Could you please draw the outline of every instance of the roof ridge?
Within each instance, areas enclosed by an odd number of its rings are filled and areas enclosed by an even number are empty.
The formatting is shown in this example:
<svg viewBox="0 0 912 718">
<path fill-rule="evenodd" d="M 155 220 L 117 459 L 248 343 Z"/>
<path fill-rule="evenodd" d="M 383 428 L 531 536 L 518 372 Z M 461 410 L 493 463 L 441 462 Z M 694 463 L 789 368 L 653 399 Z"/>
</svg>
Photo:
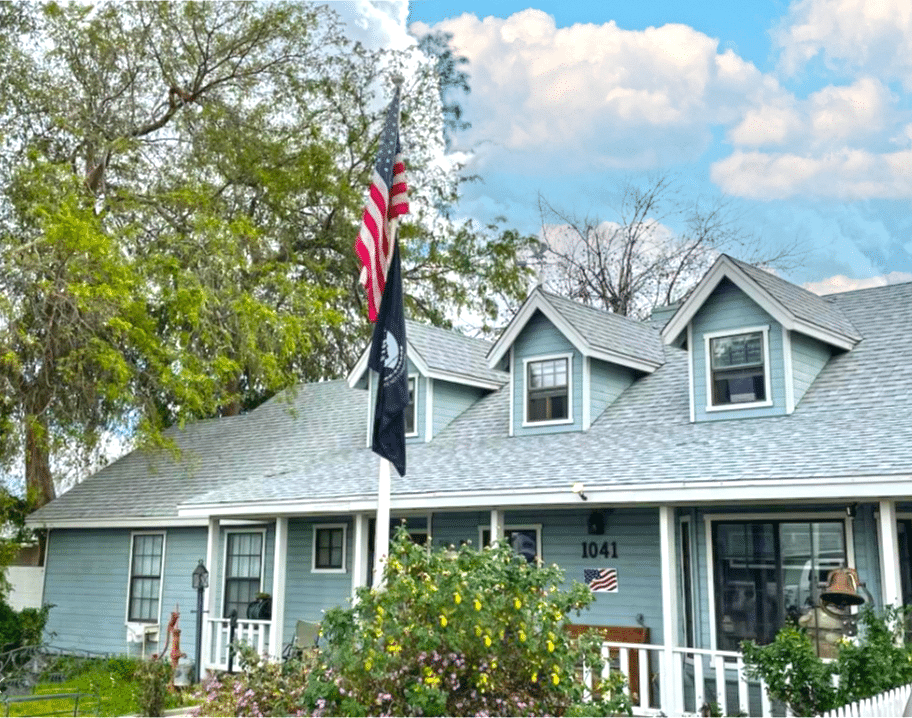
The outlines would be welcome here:
<svg viewBox="0 0 912 718">
<path fill-rule="evenodd" d="M 542 289 L 540 290 L 545 296 L 558 299 L 580 308 L 625 321 L 629 324 L 641 327 L 651 331 L 655 331 L 647 322 L 640 320 L 605 309 L 587 304 L 586 304 L 575 299 Z"/>
</svg>

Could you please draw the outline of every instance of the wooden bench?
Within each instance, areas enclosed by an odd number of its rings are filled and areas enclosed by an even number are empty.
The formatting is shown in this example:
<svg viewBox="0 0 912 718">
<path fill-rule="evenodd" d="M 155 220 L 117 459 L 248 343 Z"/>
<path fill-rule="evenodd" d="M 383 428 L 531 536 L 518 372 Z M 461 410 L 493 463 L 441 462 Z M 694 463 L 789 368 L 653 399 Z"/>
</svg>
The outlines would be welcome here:
<svg viewBox="0 0 912 718">
<path fill-rule="evenodd" d="M 589 630 L 595 631 L 606 641 L 635 644 L 640 643 L 645 644 L 649 643 L 650 632 L 648 627 L 638 626 L 602 626 L 579 624 L 568 624 L 567 629 L 571 636 L 576 637 Z M 634 698 L 634 702 L 640 702 L 640 686 L 639 653 L 631 650 L 629 658 L 629 672 L 627 676 L 630 695 Z M 610 654 L 613 669 L 619 670 L 619 650 L 612 648 Z M 645 697 L 647 704 L 651 697 L 648 693 Z M 646 685 L 644 689 L 649 692 L 650 686 Z"/>
</svg>

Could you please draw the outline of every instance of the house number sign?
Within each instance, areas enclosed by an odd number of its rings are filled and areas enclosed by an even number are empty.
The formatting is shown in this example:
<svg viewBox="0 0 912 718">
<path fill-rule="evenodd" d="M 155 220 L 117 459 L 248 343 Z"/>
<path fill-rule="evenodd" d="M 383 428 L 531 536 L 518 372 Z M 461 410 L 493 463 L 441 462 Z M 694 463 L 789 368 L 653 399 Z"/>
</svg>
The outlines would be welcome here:
<svg viewBox="0 0 912 718">
<path fill-rule="evenodd" d="M 581 541 L 582 555 L 580 557 L 593 559 L 598 557 L 611 558 L 618 558 L 617 549 L 615 540 L 610 542 L 606 541 L 599 543 L 595 541 Z"/>
</svg>

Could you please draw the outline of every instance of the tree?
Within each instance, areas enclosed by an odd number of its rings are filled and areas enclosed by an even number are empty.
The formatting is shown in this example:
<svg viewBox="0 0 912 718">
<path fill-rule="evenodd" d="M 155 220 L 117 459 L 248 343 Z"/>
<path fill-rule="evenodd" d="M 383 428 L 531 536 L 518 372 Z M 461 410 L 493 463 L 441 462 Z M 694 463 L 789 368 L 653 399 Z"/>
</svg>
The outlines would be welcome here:
<svg viewBox="0 0 912 718">
<path fill-rule="evenodd" d="M 0 68 L 12 69 L 0 85 L 0 417 L 0 455 L 6 464 L 23 459 L 27 484 L 39 505 L 54 496 L 54 471 L 64 451 L 70 459 L 93 460 L 103 437 L 112 433 L 160 442 L 162 428 L 191 419 L 242 412 L 294 382 L 339 376 L 350 366 L 369 336 L 353 246 L 392 73 L 402 70 L 409 58 L 350 44 L 331 9 L 300 3 L 161 3 L 5 5 L 0 9 Z M 479 308 L 484 316 L 498 308 L 476 299 L 471 288 L 501 281 L 510 293 L 522 290 L 522 273 L 510 260 L 529 240 L 509 231 L 454 224 L 446 215 L 458 195 L 458 167 L 437 162 L 436 150 L 443 146 L 439 88 L 432 60 L 424 58 L 410 77 L 403 114 L 403 142 L 412 165 L 414 215 L 403 226 L 405 281 L 420 281 L 406 299 L 413 316 L 443 321 L 447 311 Z"/>
<path fill-rule="evenodd" d="M 645 319 L 654 307 L 676 302 L 695 284 L 721 252 L 734 251 L 745 261 L 786 268 L 794 257 L 795 247 L 787 247 L 772 254 L 763 254 L 756 238 L 742 229 L 732 205 L 725 201 L 686 201 L 671 175 L 660 175 L 639 184 L 628 182 L 623 186 L 616 219 L 610 222 L 588 217 L 581 218 L 557 209 L 540 195 L 539 206 L 542 223 L 542 244 L 536 258 L 548 267 L 543 272 L 544 283 L 556 292 L 621 315 Z"/>
</svg>

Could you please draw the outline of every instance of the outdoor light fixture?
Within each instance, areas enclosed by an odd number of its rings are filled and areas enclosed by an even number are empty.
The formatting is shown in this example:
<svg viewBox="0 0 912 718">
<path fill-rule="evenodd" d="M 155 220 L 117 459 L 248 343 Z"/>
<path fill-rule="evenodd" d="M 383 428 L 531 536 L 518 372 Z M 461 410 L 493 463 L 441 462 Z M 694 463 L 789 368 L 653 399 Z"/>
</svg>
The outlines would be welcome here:
<svg viewBox="0 0 912 718">
<path fill-rule="evenodd" d="M 574 493 L 578 494 L 582 500 L 588 500 L 588 498 L 584 492 L 584 484 L 581 482 L 577 482 L 572 485 L 571 490 Z"/>
<path fill-rule="evenodd" d="M 201 558 L 192 574 L 192 588 L 195 590 L 200 590 L 208 588 L 209 582 L 209 572 L 205 567 Z"/>
</svg>

